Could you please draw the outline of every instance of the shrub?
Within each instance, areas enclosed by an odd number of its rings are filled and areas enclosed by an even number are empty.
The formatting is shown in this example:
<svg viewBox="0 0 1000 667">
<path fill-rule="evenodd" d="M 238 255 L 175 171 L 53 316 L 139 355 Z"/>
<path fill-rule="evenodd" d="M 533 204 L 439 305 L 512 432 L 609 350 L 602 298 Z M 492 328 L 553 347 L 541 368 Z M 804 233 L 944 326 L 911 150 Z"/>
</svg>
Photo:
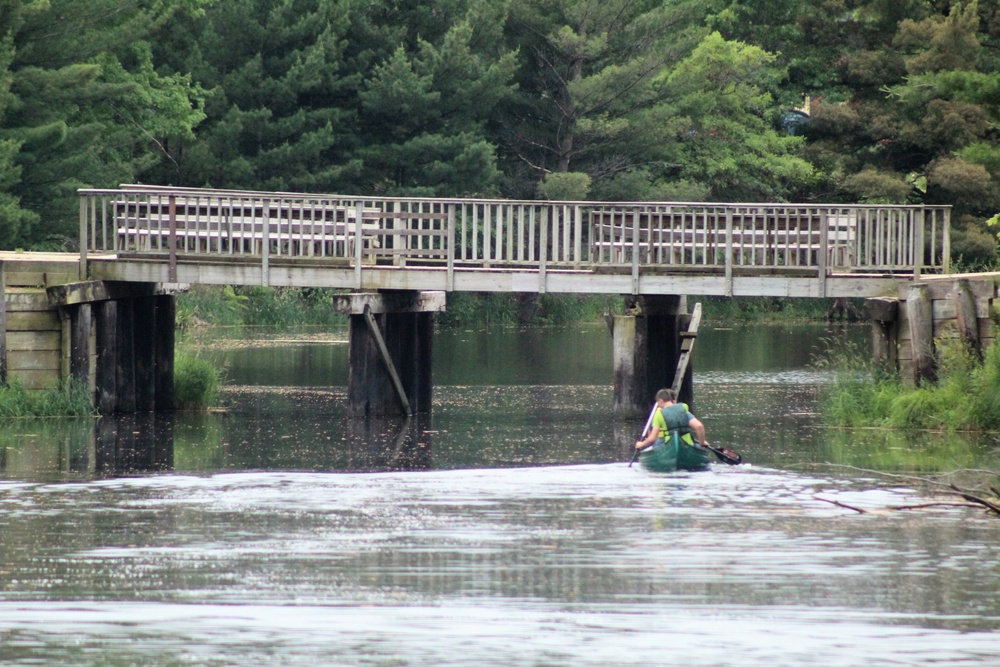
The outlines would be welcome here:
<svg viewBox="0 0 1000 667">
<path fill-rule="evenodd" d="M 31 391 L 25 388 L 18 378 L 13 378 L 7 386 L 0 386 L 0 419 L 7 419 L 24 417 L 73 416 L 86 416 L 95 413 L 91 394 L 86 386 L 76 382 L 70 382 L 64 387 Z"/>
<path fill-rule="evenodd" d="M 222 381 L 221 372 L 207 361 L 185 354 L 178 354 L 175 359 L 174 378 L 175 408 L 183 410 L 203 410 L 218 404 Z"/>
</svg>

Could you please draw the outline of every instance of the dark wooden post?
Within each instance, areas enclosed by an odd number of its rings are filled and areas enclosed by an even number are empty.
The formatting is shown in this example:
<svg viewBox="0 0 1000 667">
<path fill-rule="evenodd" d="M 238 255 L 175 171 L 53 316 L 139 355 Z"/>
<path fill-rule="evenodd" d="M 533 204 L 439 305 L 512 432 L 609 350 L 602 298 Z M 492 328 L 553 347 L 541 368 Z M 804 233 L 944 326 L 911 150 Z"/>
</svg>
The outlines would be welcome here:
<svg viewBox="0 0 1000 667">
<path fill-rule="evenodd" d="M 435 315 L 430 312 L 419 312 L 414 314 L 414 319 L 415 330 L 413 340 L 413 352 L 412 359 L 414 367 L 410 373 L 411 383 L 408 393 L 413 403 L 414 412 L 421 414 L 430 413 L 432 406 L 432 398 L 433 384 L 432 377 L 433 339 Z"/>
<path fill-rule="evenodd" d="M 134 329 L 133 299 L 122 299 L 118 301 L 117 314 L 117 353 L 116 370 L 118 399 L 117 400 L 117 411 L 123 413 L 135 413 L 137 404 L 136 399 L 136 393 Z"/>
<path fill-rule="evenodd" d="M 976 300 L 968 280 L 958 280 L 955 286 L 954 303 L 955 301 L 957 328 L 962 340 L 974 354 L 981 356 L 982 351 L 979 333 L 979 326 L 976 305 Z"/>
<path fill-rule="evenodd" d="M 873 360 L 876 365 L 895 372 L 897 368 L 897 327 L 899 300 L 895 298 L 873 298 L 865 300 L 862 312 L 862 317 L 870 322 Z"/>
<path fill-rule="evenodd" d="M 92 319 L 92 309 L 90 303 L 82 303 L 69 309 L 70 327 L 70 356 L 69 363 L 71 380 L 87 387 L 90 383 L 90 339 Z"/>
<path fill-rule="evenodd" d="M 95 399 L 97 410 L 103 415 L 113 414 L 117 409 L 117 362 L 118 348 L 117 301 L 108 300 L 95 303 L 96 330 L 95 334 L 96 340 Z"/>
<path fill-rule="evenodd" d="M 155 393 L 156 329 L 157 325 L 155 296 L 137 298 L 132 300 L 133 316 L 133 327 L 135 394 L 136 412 L 147 412 L 155 410 Z"/>
<path fill-rule="evenodd" d="M 174 410 L 174 375 L 176 315 L 176 298 L 172 295 L 156 296 L 155 353 L 155 409 L 159 411 Z"/>
<path fill-rule="evenodd" d="M 356 416 L 379 416 L 398 412 L 398 399 L 394 391 L 390 376 L 384 369 L 377 346 L 369 330 L 369 326 L 363 315 L 351 315 L 349 319 L 349 340 L 348 399 L 351 415 Z M 384 315 L 374 315 L 375 321 L 381 328 Z"/>
<path fill-rule="evenodd" d="M 934 381 L 936 377 L 936 366 L 933 336 L 932 304 L 927 286 L 923 284 L 914 284 L 910 288 L 906 303 L 913 362 L 913 381 L 918 385 L 924 381 Z"/>
</svg>

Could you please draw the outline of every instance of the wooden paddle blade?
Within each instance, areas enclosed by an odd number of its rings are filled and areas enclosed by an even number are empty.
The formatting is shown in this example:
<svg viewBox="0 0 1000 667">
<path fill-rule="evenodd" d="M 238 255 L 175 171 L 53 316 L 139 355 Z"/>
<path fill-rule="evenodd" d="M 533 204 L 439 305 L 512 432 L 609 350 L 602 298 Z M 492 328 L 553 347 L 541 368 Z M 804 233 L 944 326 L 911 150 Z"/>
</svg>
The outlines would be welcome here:
<svg viewBox="0 0 1000 667">
<path fill-rule="evenodd" d="M 741 455 L 734 451 L 728 448 L 722 448 L 710 446 L 709 448 L 719 459 L 721 461 L 730 465 L 738 465 L 743 462 Z"/>
</svg>

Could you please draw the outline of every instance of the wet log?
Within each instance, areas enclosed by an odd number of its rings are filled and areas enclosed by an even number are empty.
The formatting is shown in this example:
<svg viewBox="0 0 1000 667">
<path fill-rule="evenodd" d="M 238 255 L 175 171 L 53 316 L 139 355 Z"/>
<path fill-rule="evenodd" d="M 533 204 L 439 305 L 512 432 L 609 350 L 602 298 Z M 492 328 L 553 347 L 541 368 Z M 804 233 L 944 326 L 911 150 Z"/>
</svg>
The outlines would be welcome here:
<svg viewBox="0 0 1000 667">
<path fill-rule="evenodd" d="M 913 361 L 913 382 L 918 385 L 925 381 L 934 381 L 936 377 L 936 365 L 933 335 L 932 305 L 927 286 L 922 284 L 916 284 L 911 286 L 906 302 Z"/>
<path fill-rule="evenodd" d="M 109 415 L 115 412 L 117 408 L 117 352 L 118 346 L 117 301 L 102 301 L 94 304 L 94 313 L 96 332 L 95 400 L 98 411 L 103 415 Z"/>
<path fill-rule="evenodd" d="M 132 306 L 133 310 L 135 401 L 135 411 L 140 412 L 149 412 L 155 410 L 155 376 L 154 369 L 156 357 L 156 303 L 154 297 L 141 297 L 133 300 Z"/>
<path fill-rule="evenodd" d="M 979 326 L 976 309 L 976 301 L 968 280 L 957 280 L 955 287 L 954 302 L 955 306 L 957 327 L 961 339 L 975 354 L 980 355 L 982 351 L 979 333 Z"/>
<path fill-rule="evenodd" d="M 173 295 L 156 296 L 155 322 L 155 366 L 154 373 L 155 411 L 173 410 L 175 406 L 174 393 L 175 344 L 176 320 L 176 299 Z"/>
<path fill-rule="evenodd" d="M 117 392 L 116 412 L 132 413 L 136 411 L 135 350 L 134 341 L 135 337 L 133 309 L 134 300 L 130 299 L 118 300 L 117 325 L 116 376 Z"/>
<path fill-rule="evenodd" d="M 84 303 L 70 308 L 70 343 L 69 360 L 70 376 L 73 381 L 88 386 L 90 381 L 90 338 L 92 322 L 92 313 L 91 304 Z"/>
</svg>

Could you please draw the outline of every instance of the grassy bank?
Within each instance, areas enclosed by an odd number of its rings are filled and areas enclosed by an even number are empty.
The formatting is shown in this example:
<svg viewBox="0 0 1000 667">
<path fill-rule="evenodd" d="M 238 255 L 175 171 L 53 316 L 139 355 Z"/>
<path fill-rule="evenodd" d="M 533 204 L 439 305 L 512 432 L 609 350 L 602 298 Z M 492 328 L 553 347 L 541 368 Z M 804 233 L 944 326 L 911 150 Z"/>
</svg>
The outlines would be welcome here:
<svg viewBox="0 0 1000 667">
<path fill-rule="evenodd" d="M 74 382 L 63 388 L 51 388 L 40 390 L 27 390 L 18 378 L 14 378 L 5 386 L 0 386 L 0 420 L 37 417 L 75 417 L 95 415 L 95 408 L 91 394 L 87 387 Z M 222 384 L 222 372 L 207 362 L 179 351 L 176 356 L 175 367 L 175 396 L 177 409 L 198 410 L 217 406 Z"/>
<path fill-rule="evenodd" d="M 0 386 L 0 420 L 28 417 L 69 416 L 86 416 L 95 413 L 90 393 L 86 387 L 76 383 L 70 383 L 67 387 L 30 391 L 15 377 L 5 386 Z"/>
<path fill-rule="evenodd" d="M 958 342 L 939 343 L 940 362 L 937 383 L 925 383 L 919 388 L 906 386 L 898 378 L 873 367 L 858 350 L 853 354 L 841 354 L 838 359 L 828 363 L 835 369 L 836 379 L 829 389 L 823 405 L 826 421 L 831 425 L 847 427 L 881 427 L 897 429 L 992 432 L 1000 431 L 1000 345 L 990 346 L 982 360 Z"/>
</svg>

